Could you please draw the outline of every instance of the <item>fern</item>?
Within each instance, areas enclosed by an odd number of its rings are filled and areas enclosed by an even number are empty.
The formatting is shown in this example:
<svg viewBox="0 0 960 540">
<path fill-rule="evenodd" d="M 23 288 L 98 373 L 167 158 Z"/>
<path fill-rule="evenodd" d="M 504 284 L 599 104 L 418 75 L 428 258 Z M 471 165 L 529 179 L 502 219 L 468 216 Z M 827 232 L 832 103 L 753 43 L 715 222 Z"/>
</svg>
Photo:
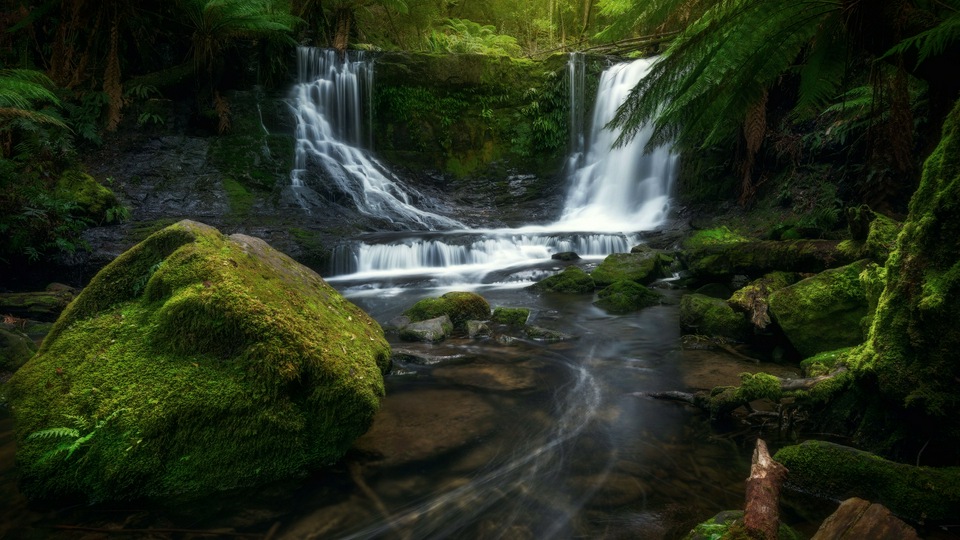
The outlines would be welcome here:
<svg viewBox="0 0 960 540">
<path fill-rule="evenodd" d="M 59 427 L 54 427 L 35 432 L 27 436 L 27 440 L 40 439 L 45 439 L 67 437 L 76 438 L 80 438 L 80 432 L 77 428 Z"/>
<path fill-rule="evenodd" d="M 66 453 L 65 459 L 70 459 L 73 454 L 90 442 L 100 430 L 122 412 L 127 411 L 125 407 L 116 410 L 108 416 L 98 421 L 92 422 L 81 416 L 73 415 L 63 415 L 68 419 L 72 420 L 77 427 L 72 428 L 66 427 L 59 427 L 49 428 L 32 433 L 26 437 L 26 440 L 44 440 L 68 438 L 73 440 L 67 440 L 60 443 L 55 447 L 44 454 L 40 460 L 44 461 L 49 460 L 61 454 Z M 82 431 L 87 430 L 92 423 L 93 427 L 86 433 L 81 435 Z"/>
<path fill-rule="evenodd" d="M 918 66 L 931 57 L 940 55 L 960 40 L 960 0 L 942 0 L 942 5 L 948 8 L 947 15 L 936 25 L 929 29 L 916 35 L 903 40 L 885 53 L 883 58 L 909 53 L 915 50 L 917 55 L 916 65 Z"/>
</svg>

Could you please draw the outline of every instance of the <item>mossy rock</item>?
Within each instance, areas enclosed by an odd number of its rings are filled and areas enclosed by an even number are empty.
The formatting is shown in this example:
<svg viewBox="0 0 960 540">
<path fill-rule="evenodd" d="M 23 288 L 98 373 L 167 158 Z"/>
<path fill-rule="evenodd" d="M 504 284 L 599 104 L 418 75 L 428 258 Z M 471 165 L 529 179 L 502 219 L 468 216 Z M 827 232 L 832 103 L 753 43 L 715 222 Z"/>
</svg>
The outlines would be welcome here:
<svg viewBox="0 0 960 540">
<path fill-rule="evenodd" d="M 382 375 L 389 367 L 390 349 L 378 324 L 323 281 L 320 276 L 255 238 L 242 235 L 225 236 L 209 226 L 184 220 L 155 233 L 101 270 L 58 320 L 37 354 L 10 379 L 9 395 L 16 424 L 18 466 L 23 494 L 35 499 L 79 494 L 95 501 L 168 496 L 191 498 L 304 474 L 340 458 L 370 426 L 384 392 Z M 74 453 L 58 452 L 57 448 L 76 445 Z"/>
<path fill-rule="evenodd" d="M 460 330 L 465 329 L 467 320 L 487 320 L 490 316 L 490 306 L 486 299 L 476 293 L 455 291 L 447 293 L 438 298 L 428 298 L 420 300 L 410 308 L 403 313 L 413 322 L 418 322 L 436 318 L 444 315 L 448 316 L 453 325 L 454 329 Z"/>
<path fill-rule="evenodd" d="M 608 286 L 618 281 L 628 280 L 646 285 L 664 276 L 665 256 L 656 249 L 637 253 L 618 253 L 607 256 L 601 264 L 590 274 L 598 287 Z"/>
<path fill-rule="evenodd" d="M 847 210 L 849 230 L 851 234 L 851 240 L 843 244 L 843 249 L 849 251 L 858 258 L 868 258 L 881 264 L 885 262 L 896 243 L 897 238 L 902 228 L 902 223 L 882 214 L 877 213 L 864 206 L 859 207 L 852 207 Z"/>
<path fill-rule="evenodd" d="M 810 357 L 804 359 L 800 363 L 803 372 L 806 377 L 814 377 L 826 375 L 833 371 L 835 367 L 845 359 L 853 349 L 852 346 L 840 349 L 822 352 Z"/>
<path fill-rule="evenodd" d="M 731 294 L 727 302 L 736 310 L 746 313 L 751 323 L 758 329 L 765 329 L 771 321 L 768 311 L 768 302 L 770 294 L 797 282 L 796 274 L 788 272 L 772 272 L 752 282 Z"/>
<path fill-rule="evenodd" d="M 659 304 L 662 297 L 660 293 L 651 290 L 644 286 L 632 281 L 619 281 L 599 291 L 598 295 L 599 299 L 594 304 L 611 313 L 622 314 L 640 310 L 650 306 Z"/>
<path fill-rule="evenodd" d="M 680 310 L 680 325 L 682 330 L 703 335 L 724 337 L 742 341 L 747 338 L 749 329 L 746 318 L 743 314 L 735 311 L 726 301 L 698 294 L 688 294 L 681 297 Z"/>
<path fill-rule="evenodd" d="M 440 342 L 450 336 L 453 330 L 453 325 L 450 319 L 446 314 L 441 316 L 427 320 L 410 323 L 399 330 L 399 335 L 400 339 L 405 341 L 434 342 Z"/>
<path fill-rule="evenodd" d="M 734 275 L 745 275 L 754 279 L 774 271 L 799 272 L 817 272 L 851 263 L 858 258 L 840 249 L 840 242 L 828 240 L 785 240 L 781 241 L 765 240 L 705 246 L 701 248 L 688 250 L 685 254 L 687 265 L 693 277 L 700 281 L 722 281 Z"/>
<path fill-rule="evenodd" d="M 803 491 L 817 493 L 832 499 L 858 497 L 882 504 L 899 516 L 914 521 L 955 519 L 960 513 L 960 467 L 919 467 L 889 461 L 868 452 L 827 442 L 813 440 L 780 449 L 773 457 L 789 469 L 787 482 Z"/>
<path fill-rule="evenodd" d="M 812 356 L 820 352 L 857 345 L 863 341 L 861 321 L 868 313 L 866 294 L 859 277 L 869 263 L 864 260 L 843 267 L 826 271 L 774 292 L 768 298 L 770 312 L 774 320 L 782 329 L 790 342 L 799 353 L 805 356 Z"/>
<path fill-rule="evenodd" d="M 494 309 L 491 320 L 496 323 L 512 326 L 522 326 L 526 324 L 531 311 L 527 308 L 516 308 L 498 307 Z"/>
<path fill-rule="evenodd" d="M 71 290 L 58 290 L 54 291 L 45 291 L 10 293 L 0 293 L 0 313 L 12 315 L 20 318 L 50 322 L 55 321 L 74 298 L 76 293 Z"/>
<path fill-rule="evenodd" d="M 683 248 L 688 250 L 704 248 L 710 246 L 730 245 L 750 241 L 750 238 L 734 231 L 725 226 L 713 228 L 697 230 L 682 242 Z"/>
<path fill-rule="evenodd" d="M 0 328 L 0 371 L 14 372 L 33 356 L 37 349 L 32 339 L 24 333 L 8 325 L 2 325 Z"/>
<path fill-rule="evenodd" d="M 85 216 L 96 222 L 113 221 L 109 218 L 107 211 L 120 206 L 119 200 L 111 190 L 97 182 L 94 178 L 87 174 L 76 170 L 68 170 L 61 175 L 56 184 L 56 190 L 59 195 L 74 201 Z"/>
<path fill-rule="evenodd" d="M 682 540 L 748 540 L 752 537 L 747 535 L 746 530 L 743 526 L 743 518 L 744 512 L 740 510 L 728 510 L 719 513 L 710 519 L 699 524 L 685 536 Z M 803 536 L 786 524 L 780 523 L 778 533 L 778 540 L 802 540 Z"/>
<path fill-rule="evenodd" d="M 577 294 L 588 293 L 592 293 L 596 287 L 594 279 L 580 268 L 575 266 L 568 266 L 560 273 L 544 279 L 529 288 L 544 292 L 571 293 Z"/>
</svg>

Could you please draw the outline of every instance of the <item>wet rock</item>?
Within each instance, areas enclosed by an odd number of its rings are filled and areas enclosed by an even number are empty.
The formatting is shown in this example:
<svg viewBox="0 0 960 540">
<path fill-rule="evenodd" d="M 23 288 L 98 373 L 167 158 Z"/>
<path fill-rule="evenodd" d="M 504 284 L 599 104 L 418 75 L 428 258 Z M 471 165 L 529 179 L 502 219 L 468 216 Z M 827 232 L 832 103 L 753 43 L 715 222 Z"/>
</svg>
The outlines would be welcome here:
<svg viewBox="0 0 960 540">
<path fill-rule="evenodd" d="M 684 258 L 694 278 L 701 281 L 724 281 L 739 273 L 754 279 L 773 271 L 806 272 L 818 272 L 853 262 L 854 257 L 840 249 L 840 242 L 827 240 L 786 240 L 784 241 L 750 241 L 710 245 L 688 250 Z"/>
<path fill-rule="evenodd" d="M 528 325 L 524 327 L 524 333 L 528 338 L 540 341 L 565 341 L 574 339 L 574 336 L 555 330 L 554 330 L 532 325 Z"/>
<path fill-rule="evenodd" d="M 5 324 L 0 324 L 0 371 L 14 372 L 33 356 L 37 349 L 32 339 L 13 325 Z"/>
<path fill-rule="evenodd" d="M 659 304 L 662 297 L 660 293 L 651 290 L 635 282 L 629 281 L 619 281 L 601 290 L 598 294 L 599 299 L 594 304 L 610 313 L 621 314 L 639 310 L 651 306 Z"/>
<path fill-rule="evenodd" d="M 434 459 L 445 453 L 462 448 L 478 438 L 488 435 L 495 427 L 493 407 L 475 393 L 457 390 L 426 390 L 415 392 L 403 392 L 388 395 L 370 430 L 356 441 L 354 447 L 360 451 L 377 457 L 376 465 L 391 467 L 419 461 Z"/>
<path fill-rule="evenodd" d="M 559 252 L 551 255 L 551 259 L 555 260 L 564 261 L 574 261 L 582 259 L 577 253 L 573 252 Z"/>
<path fill-rule="evenodd" d="M 746 285 L 727 297 L 730 305 L 736 310 L 746 313 L 752 325 L 758 329 L 763 330 L 769 325 L 771 321 L 768 311 L 769 296 L 774 292 L 791 285 L 797 281 L 796 274 L 785 272 L 772 272 Z"/>
<path fill-rule="evenodd" d="M 719 299 L 725 300 L 729 298 L 732 292 L 727 286 L 719 283 L 708 283 L 695 290 L 694 293 Z"/>
<path fill-rule="evenodd" d="M 512 326 L 521 326 L 525 325 L 530 315 L 530 310 L 527 308 L 516 308 L 496 307 L 492 315 L 491 320 L 496 323 Z"/>
<path fill-rule="evenodd" d="M 664 268 L 673 261 L 657 250 L 647 250 L 639 253 L 619 253 L 610 255 L 590 274 L 597 286 L 606 286 L 622 280 L 634 281 L 645 285 L 665 276 Z"/>
<path fill-rule="evenodd" d="M 385 331 L 393 333 L 397 333 L 412 322 L 409 316 L 401 315 L 393 318 L 383 325 Z"/>
<path fill-rule="evenodd" d="M 469 364 L 471 365 L 454 366 L 435 369 L 432 374 L 437 378 L 460 385 L 494 391 L 511 391 L 528 390 L 536 387 L 536 371 L 527 368 L 502 364 Z"/>
<path fill-rule="evenodd" d="M 544 279 L 529 287 L 531 289 L 543 292 L 572 293 L 580 294 L 585 293 L 592 293 L 595 288 L 595 283 L 593 278 L 577 266 L 569 266 L 560 273 Z"/>
<path fill-rule="evenodd" d="M 436 342 L 442 341 L 451 335 L 453 330 L 453 326 L 448 315 L 443 315 L 432 319 L 411 323 L 400 330 L 399 335 L 400 339 L 407 341 Z"/>
<path fill-rule="evenodd" d="M 880 540 L 920 540 L 914 529 L 896 517 L 886 507 L 858 498 L 851 498 L 842 502 L 837 510 L 822 523 L 812 540 L 859 540 L 863 539 Z"/>
<path fill-rule="evenodd" d="M 486 322 L 482 321 L 471 320 L 466 323 L 468 337 L 473 338 L 485 337 L 490 335 L 491 331 Z"/>
<path fill-rule="evenodd" d="M 462 354 L 436 354 L 426 351 L 407 348 L 393 348 L 391 359 L 395 362 L 428 366 L 437 365 L 462 361 L 466 356 Z"/>
<path fill-rule="evenodd" d="M 462 292 L 457 291 L 447 293 L 438 298 L 428 298 L 420 300 L 403 314 L 415 322 L 424 321 L 438 317 L 447 316 L 454 329 L 464 330 L 467 320 L 487 320 L 490 315 L 490 304 L 481 296 L 472 292 Z"/>
<path fill-rule="evenodd" d="M 76 289 L 68 287 L 64 289 L 58 289 L 45 291 L 31 292 L 6 293 L 0 294 L 0 314 L 10 315 L 20 318 L 49 322 L 54 322 L 76 295 Z"/>
</svg>

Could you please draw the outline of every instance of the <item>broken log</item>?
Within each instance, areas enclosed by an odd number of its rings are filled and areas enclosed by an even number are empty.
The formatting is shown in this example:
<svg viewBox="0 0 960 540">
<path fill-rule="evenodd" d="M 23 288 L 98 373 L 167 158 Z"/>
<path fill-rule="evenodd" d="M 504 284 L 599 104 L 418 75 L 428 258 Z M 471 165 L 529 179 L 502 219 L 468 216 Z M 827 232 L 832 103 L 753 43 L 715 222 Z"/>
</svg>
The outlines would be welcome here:
<svg viewBox="0 0 960 540">
<path fill-rule="evenodd" d="M 748 534 L 753 538 L 771 540 L 778 538 L 779 522 L 779 504 L 780 490 L 788 472 L 785 466 L 772 459 L 768 451 L 766 443 L 761 439 L 757 439 L 752 461 L 751 471 L 746 483 L 746 502 L 744 512 L 744 526 Z"/>
</svg>

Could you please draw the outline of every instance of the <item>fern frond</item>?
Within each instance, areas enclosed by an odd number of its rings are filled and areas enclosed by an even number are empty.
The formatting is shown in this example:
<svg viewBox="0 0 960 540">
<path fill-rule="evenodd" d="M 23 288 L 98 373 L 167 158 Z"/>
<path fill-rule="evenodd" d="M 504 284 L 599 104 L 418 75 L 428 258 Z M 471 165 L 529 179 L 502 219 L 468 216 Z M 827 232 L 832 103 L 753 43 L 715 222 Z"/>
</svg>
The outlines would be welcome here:
<svg viewBox="0 0 960 540">
<path fill-rule="evenodd" d="M 885 58 L 896 55 L 906 53 L 914 49 L 917 51 L 917 67 L 929 58 L 943 54 L 947 48 L 956 44 L 960 39 L 960 10 L 954 9 L 941 22 L 934 27 L 902 41 L 886 52 L 881 58 Z"/>
<path fill-rule="evenodd" d="M 26 437 L 27 440 L 59 438 L 65 437 L 78 438 L 80 435 L 80 431 L 74 428 L 60 427 L 55 427 L 42 430 L 32 433 Z"/>
</svg>

